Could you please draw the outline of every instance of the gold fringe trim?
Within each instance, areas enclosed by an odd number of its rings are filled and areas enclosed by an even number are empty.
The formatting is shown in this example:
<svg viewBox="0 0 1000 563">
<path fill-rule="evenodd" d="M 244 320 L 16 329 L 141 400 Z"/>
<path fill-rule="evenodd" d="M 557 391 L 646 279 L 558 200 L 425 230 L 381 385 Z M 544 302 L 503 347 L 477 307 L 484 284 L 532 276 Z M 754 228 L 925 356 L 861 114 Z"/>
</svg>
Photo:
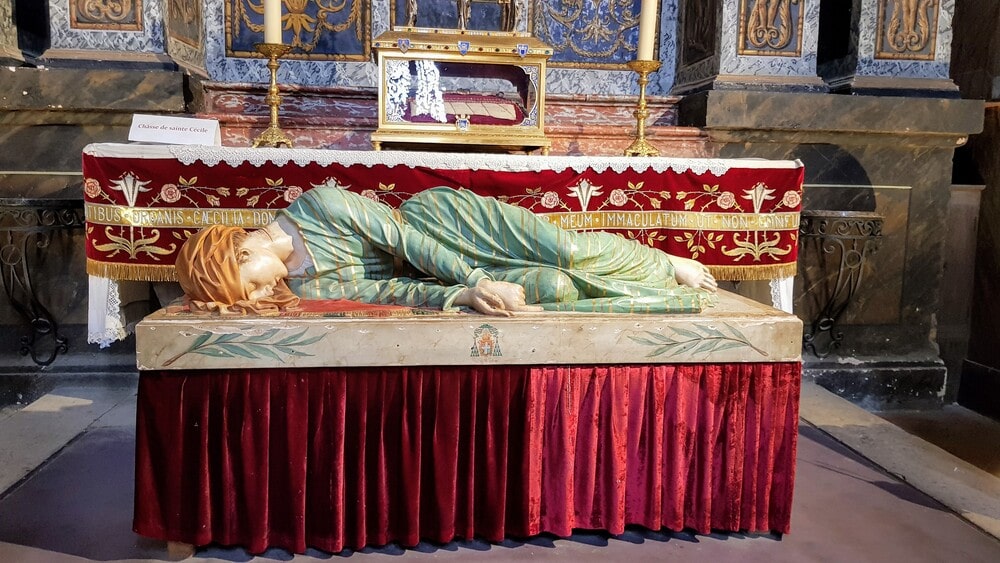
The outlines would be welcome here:
<svg viewBox="0 0 1000 563">
<path fill-rule="evenodd" d="M 153 282 L 168 282 L 178 280 L 173 265 L 147 265 L 101 262 L 87 258 L 87 273 L 95 276 L 120 280 L 127 280 Z M 736 266 L 709 266 L 709 270 L 716 279 L 728 281 L 753 281 L 792 277 L 797 273 L 797 263 L 785 264 Z"/>
<path fill-rule="evenodd" d="M 416 309 L 411 310 L 393 311 L 357 311 L 323 312 L 305 311 L 299 312 L 292 310 L 283 311 L 275 315 L 279 318 L 337 318 L 341 317 L 346 318 L 396 318 L 431 315 L 440 316 L 442 311 L 427 311 Z"/>
<path fill-rule="evenodd" d="M 790 263 L 788 264 L 756 265 L 738 266 L 716 266 L 712 265 L 708 266 L 710 271 L 715 278 L 719 280 L 732 281 L 756 281 L 792 277 L 796 274 L 797 268 L 797 263 Z"/>
<path fill-rule="evenodd" d="M 155 282 L 166 282 L 178 280 L 173 265 L 148 265 L 102 262 L 87 258 L 87 274 L 117 280 L 125 280 Z"/>
</svg>

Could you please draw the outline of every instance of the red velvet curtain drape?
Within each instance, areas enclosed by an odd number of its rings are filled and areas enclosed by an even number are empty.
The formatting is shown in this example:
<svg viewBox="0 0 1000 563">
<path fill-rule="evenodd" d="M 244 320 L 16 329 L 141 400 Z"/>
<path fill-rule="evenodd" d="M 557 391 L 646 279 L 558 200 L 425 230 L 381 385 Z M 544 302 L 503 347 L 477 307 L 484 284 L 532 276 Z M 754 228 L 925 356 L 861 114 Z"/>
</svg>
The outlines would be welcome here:
<svg viewBox="0 0 1000 563">
<path fill-rule="evenodd" d="M 241 545 L 254 554 L 273 546 L 301 553 L 308 546 L 332 552 L 394 542 L 411 547 L 421 540 L 441 542 L 476 536 L 497 542 L 505 536 L 521 537 L 547 532 L 566 537 L 575 527 L 621 533 L 629 523 L 652 528 L 788 532 L 794 475 L 801 366 L 797 363 L 752 364 L 637 365 L 553 367 L 535 366 L 374 368 L 144 372 L 140 379 L 137 417 L 135 531 L 148 537 L 197 544 Z"/>
</svg>

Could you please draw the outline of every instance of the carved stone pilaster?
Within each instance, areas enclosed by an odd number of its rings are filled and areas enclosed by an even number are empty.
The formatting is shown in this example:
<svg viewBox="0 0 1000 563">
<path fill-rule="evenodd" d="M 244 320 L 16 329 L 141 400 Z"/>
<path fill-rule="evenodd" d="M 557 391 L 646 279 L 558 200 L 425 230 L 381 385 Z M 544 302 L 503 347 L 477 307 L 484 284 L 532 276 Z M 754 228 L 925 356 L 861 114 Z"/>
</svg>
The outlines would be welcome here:
<svg viewBox="0 0 1000 563">
<path fill-rule="evenodd" d="M 864 94 L 895 94 L 958 97 L 958 90 L 949 77 L 949 65 L 951 57 L 952 21 L 956 0 L 853 0 L 848 3 L 843 0 L 824 0 L 820 19 L 824 40 L 819 49 L 819 72 L 833 90 Z"/>
<path fill-rule="evenodd" d="M 90 61 L 100 60 L 104 66 L 148 66 L 163 68 L 173 68 L 173 64 L 164 57 L 164 28 L 162 7 L 166 4 L 158 0 L 48 0 L 50 47 L 42 56 L 42 63 L 48 66 L 87 66 Z"/>
<path fill-rule="evenodd" d="M 826 91 L 826 85 L 816 76 L 816 49 L 818 38 L 819 3 L 814 0 L 680 0 L 678 39 L 680 49 L 675 94 L 708 89 L 745 89 L 779 91 Z"/>
<path fill-rule="evenodd" d="M 206 48 L 205 33 L 206 25 L 204 15 L 203 0 L 166 0 L 164 4 L 165 12 L 164 16 L 166 37 L 167 52 L 174 61 L 194 74 L 204 77 L 208 76 L 206 57 Z"/>
<path fill-rule="evenodd" d="M 18 46 L 17 27 L 13 15 L 13 0 L 0 0 L 0 63 L 10 64 L 11 63 L 18 63 L 23 61 L 23 56 Z"/>
</svg>

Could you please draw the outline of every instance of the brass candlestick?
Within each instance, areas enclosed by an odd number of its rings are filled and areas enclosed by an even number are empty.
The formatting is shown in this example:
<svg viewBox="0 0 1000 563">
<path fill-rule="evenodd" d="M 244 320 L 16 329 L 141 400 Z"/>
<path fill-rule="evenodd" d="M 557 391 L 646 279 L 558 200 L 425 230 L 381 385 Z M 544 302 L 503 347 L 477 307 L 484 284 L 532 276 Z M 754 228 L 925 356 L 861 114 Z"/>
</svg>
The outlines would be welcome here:
<svg viewBox="0 0 1000 563">
<path fill-rule="evenodd" d="M 634 60 L 627 63 L 628 68 L 639 74 L 639 97 L 637 109 L 633 113 L 637 120 L 636 137 L 632 143 L 624 152 L 624 156 L 659 156 L 659 151 L 645 140 L 645 121 L 649 115 L 646 103 L 645 94 L 646 86 L 649 80 L 648 76 L 660 68 L 662 62 L 651 60 Z"/>
<path fill-rule="evenodd" d="M 256 43 L 255 49 L 269 59 L 267 65 L 270 72 L 270 85 L 265 100 L 270 108 L 270 126 L 254 139 L 252 147 L 256 148 L 260 146 L 273 147 L 285 146 L 291 148 L 293 143 L 280 128 L 278 122 L 278 109 L 281 101 L 277 81 L 277 71 L 279 67 L 279 58 L 291 50 L 290 46 L 279 43 Z"/>
</svg>

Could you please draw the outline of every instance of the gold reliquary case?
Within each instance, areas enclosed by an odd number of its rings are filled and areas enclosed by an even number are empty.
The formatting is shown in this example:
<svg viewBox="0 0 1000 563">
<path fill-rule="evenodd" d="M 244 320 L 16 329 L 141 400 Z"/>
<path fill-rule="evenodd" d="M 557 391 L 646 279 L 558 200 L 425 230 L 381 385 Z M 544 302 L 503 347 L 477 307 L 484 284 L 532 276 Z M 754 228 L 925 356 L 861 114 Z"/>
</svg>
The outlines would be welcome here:
<svg viewBox="0 0 1000 563">
<path fill-rule="evenodd" d="M 372 42 L 377 55 L 379 76 L 378 101 L 378 128 L 371 137 L 374 150 L 429 144 L 458 147 L 522 151 L 540 150 L 547 155 L 551 143 L 544 134 L 544 99 L 546 64 L 553 48 L 526 34 L 515 32 L 404 28 L 386 32 Z"/>
</svg>

